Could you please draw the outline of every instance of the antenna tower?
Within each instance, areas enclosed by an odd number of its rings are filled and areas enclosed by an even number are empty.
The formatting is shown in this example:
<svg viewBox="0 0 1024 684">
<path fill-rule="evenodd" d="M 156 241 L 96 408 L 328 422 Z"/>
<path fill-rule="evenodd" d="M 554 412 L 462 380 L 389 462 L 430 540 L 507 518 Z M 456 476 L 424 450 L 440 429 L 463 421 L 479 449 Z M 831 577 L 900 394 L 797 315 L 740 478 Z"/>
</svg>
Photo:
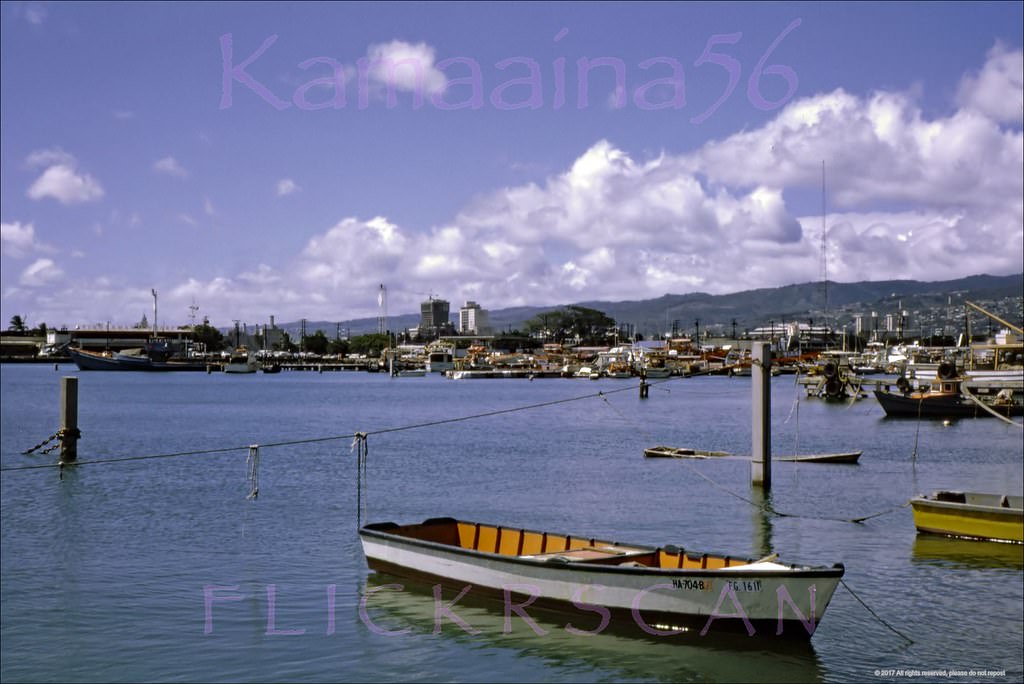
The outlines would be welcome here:
<svg viewBox="0 0 1024 684">
<path fill-rule="evenodd" d="M 825 162 L 823 159 L 822 164 L 822 188 L 821 193 L 822 219 L 821 242 L 820 267 L 820 273 L 823 286 L 824 310 L 826 326 L 828 325 L 829 296 L 828 287 L 828 259 L 827 246 L 826 205 L 826 181 Z"/>
</svg>

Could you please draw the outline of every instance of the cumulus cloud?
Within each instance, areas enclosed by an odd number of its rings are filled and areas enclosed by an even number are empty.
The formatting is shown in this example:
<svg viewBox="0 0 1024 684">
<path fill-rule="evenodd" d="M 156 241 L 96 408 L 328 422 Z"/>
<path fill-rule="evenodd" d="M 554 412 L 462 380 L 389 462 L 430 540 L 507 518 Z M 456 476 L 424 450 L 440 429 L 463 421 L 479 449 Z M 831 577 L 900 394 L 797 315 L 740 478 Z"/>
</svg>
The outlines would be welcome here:
<svg viewBox="0 0 1024 684">
<path fill-rule="evenodd" d="M 187 170 L 181 166 L 179 162 L 172 156 L 167 156 L 153 163 L 153 171 L 160 173 L 180 178 L 186 178 L 188 174 Z"/>
<path fill-rule="evenodd" d="M 32 287 L 37 287 L 50 284 L 59 279 L 63 276 L 63 271 L 56 265 L 54 261 L 48 258 L 40 258 L 27 267 L 22 273 L 20 279 L 20 283 L 25 286 Z"/>
<path fill-rule="evenodd" d="M 77 160 L 70 154 L 57 147 L 36 151 L 30 154 L 26 161 L 30 168 L 46 168 L 28 189 L 27 196 L 35 200 L 51 197 L 64 204 L 72 204 L 99 200 L 105 193 L 100 183 L 91 176 L 77 171 Z"/>
<path fill-rule="evenodd" d="M 862 98 L 839 90 L 803 99 L 788 105 L 777 117 L 763 127 L 709 143 L 688 159 L 689 168 L 705 173 L 713 181 L 727 185 L 750 185 L 769 179 L 779 187 L 810 186 L 820 183 L 822 160 L 826 160 L 829 195 L 840 208 L 885 201 L 943 204 L 991 202 L 1003 204 L 1007 195 L 1021 197 L 1021 167 L 1024 162 L 1024 139 L 1019 131 L 1003 130 L 996 122 L 973 110 L 960 110 L 948 117 L 926 120 L 909 96 L 881 92 Z"/>
<path fill-rule="evenodd" d="M 0 226 L 0 243 L 3 255 L 18 258 L 25 256 L 35 250 L 37 246 L 35 238 L 34 226 L 30 223 L 26 224 L 19 222 L 2 222 Z"/>
<path fill-rule="evenodd" d="M 966 75 L 961 81 L 956 101 L 963 107 L 973 108 L 996 121 L 1020 124 L 1024 118 L 1024 50 L 1009 51 L 1003 43 L 998 43 L 989 51 L 986 63 L 979 73 Z"/>
<path fill-rule="evenodd" d="M 446 85 L 446 77 L 435 65 L 435 53 L 434 48 L 422 42 L 413 44 L 398 40 L 394 40 L 388 43 L 373 44 L 368 47 L 365 68 L 368 77 L 378 83 L 396 90 L 422 93 L 428 95 L 443 91 Z"/>
<path fill-rule="evenodd" d="M 300 188 L 291 178 L 285 178 L 278 181 L 276 188 L 276 192 L 278 197 L 289 195 L 299 190 Z"/>
</svg>

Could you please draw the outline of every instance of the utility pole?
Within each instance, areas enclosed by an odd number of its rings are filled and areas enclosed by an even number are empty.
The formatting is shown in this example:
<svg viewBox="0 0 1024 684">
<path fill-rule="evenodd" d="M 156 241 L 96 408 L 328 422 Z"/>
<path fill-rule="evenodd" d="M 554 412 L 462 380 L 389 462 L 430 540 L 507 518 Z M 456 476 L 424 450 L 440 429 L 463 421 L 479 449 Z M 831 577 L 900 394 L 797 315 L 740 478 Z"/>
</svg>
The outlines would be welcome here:
<svg viewBox="0 0 1024 684">
<path fill-rule="evenodd" d="M 152 296 L 154 301 L 153 306 L 153 337 L 157 337 L 157 292 L 155 289 L 151 289 Z"/>
</svg>

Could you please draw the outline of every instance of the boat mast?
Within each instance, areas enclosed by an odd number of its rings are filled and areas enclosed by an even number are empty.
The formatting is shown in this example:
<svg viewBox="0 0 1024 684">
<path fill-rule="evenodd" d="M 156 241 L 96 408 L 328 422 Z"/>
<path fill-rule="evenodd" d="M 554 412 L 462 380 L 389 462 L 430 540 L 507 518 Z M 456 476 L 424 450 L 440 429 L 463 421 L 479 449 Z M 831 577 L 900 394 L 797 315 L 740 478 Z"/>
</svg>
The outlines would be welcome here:
<svg viewBox="0 0 1024 684">
<path fill-rule="evenodd" d="M 152 296 L 154 301 L 153 306 L 153 336 L 155 339 L 158 335 L 157 328 L 158 330 L 157 319 L 157 292 L 155 289 L 151 289 Z"/>
</svg>

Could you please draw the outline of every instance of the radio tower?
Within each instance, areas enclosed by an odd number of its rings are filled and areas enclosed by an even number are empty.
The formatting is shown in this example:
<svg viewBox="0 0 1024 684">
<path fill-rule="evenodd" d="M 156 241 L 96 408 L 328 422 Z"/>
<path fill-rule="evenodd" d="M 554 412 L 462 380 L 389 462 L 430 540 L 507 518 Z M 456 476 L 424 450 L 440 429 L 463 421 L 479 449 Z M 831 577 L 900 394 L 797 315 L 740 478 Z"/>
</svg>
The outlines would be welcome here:
<svg viewBox="0 0 1024 684">
<path fill-rule="evenodd" d="M 826 328 L 828 324 L 829 299 L 828 284 L 828 265 L 827 242 L 826 211 L 826 185 L 825 162 L 823 159 L 822 164 L 822 193 L 821 197 L 822 207 L 822 223 L 821 244 L 820 267 L 820 273 L 823 286 L 824 308 L 824 315 Z"/>
<path fill-rule="evenodd" d="M 381 283 L 378 295 L 378 307 L 379 311 L 378 320 L 378 334 L 385 334 L 387 331 L 387 291 L 385 286 Z"/>
</svg>

